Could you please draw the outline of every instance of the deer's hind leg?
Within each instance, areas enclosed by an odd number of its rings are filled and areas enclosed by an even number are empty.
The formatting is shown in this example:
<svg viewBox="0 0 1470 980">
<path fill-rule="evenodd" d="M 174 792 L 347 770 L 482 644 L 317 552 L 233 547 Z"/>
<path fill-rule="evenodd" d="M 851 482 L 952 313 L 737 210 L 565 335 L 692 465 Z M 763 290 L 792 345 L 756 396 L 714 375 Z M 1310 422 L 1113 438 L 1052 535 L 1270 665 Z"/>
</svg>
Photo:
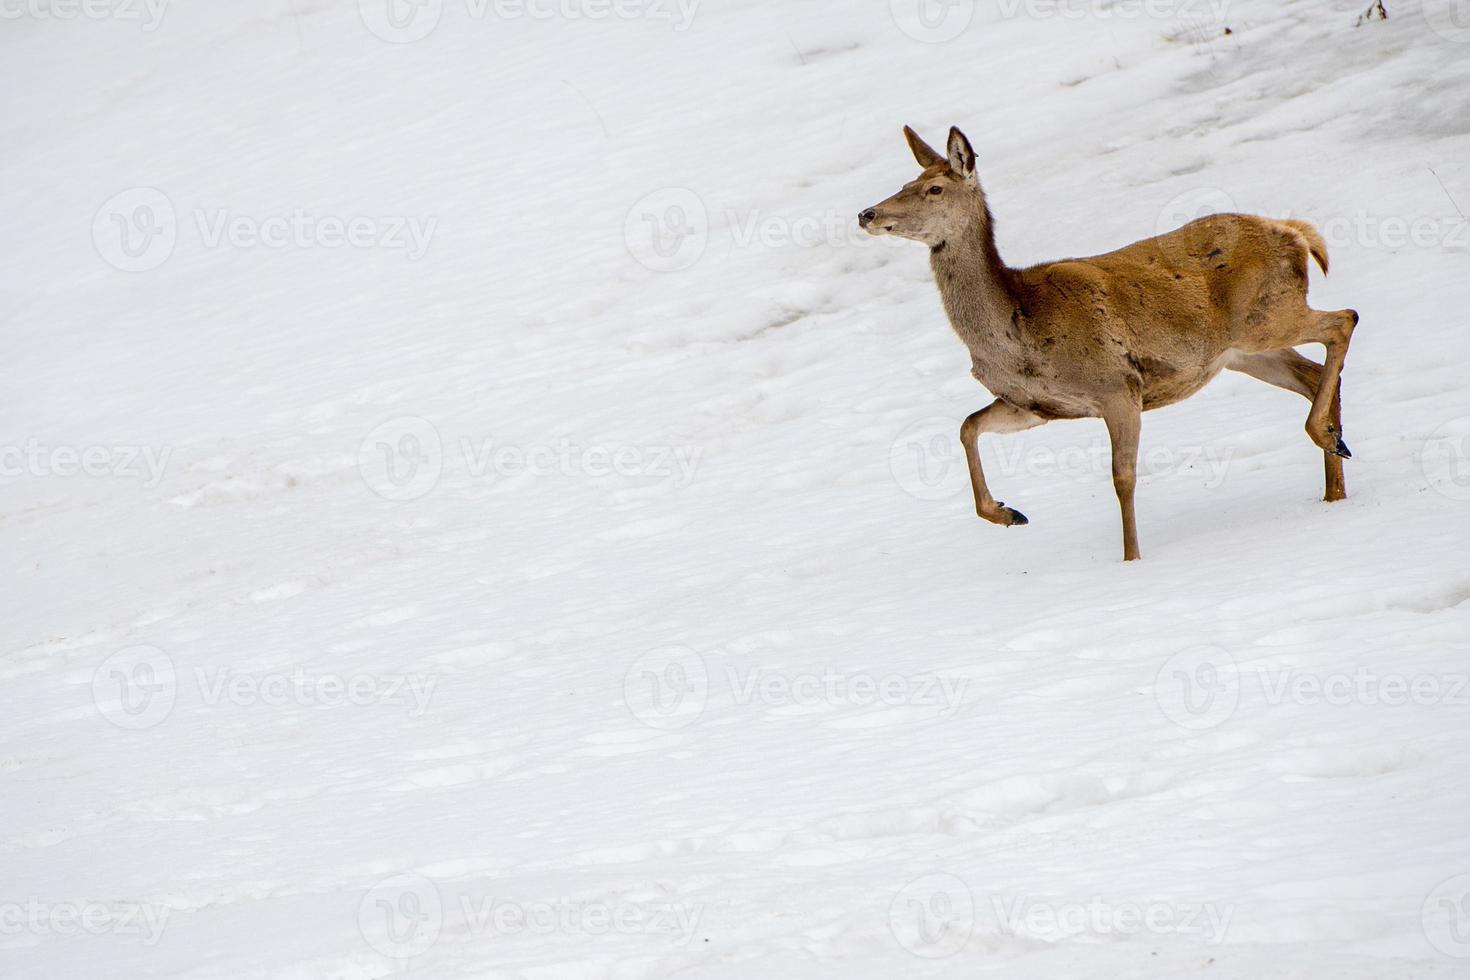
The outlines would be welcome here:
<svg viewBox="0 0 1470 980">
<path fill-rule="evenodd" d="M 1343 441 L 1340 419 L 1339 392 L 1340 377 L 1354 329 L 1359 321 L 1358 313 L 1351 309 L 1332 312 L 1310 312 L 1312 332 L 1295 343 L 1322 343 L 1327 353 L 1321 376 L 1306 423 L 1307 432 L 1314 442 L 1326 452 L 1350 459 L 1351 453 Z"/>
<path fill-rule="evenodd" d="M 1313 402 L 1322 384 L 1323 366 L 1309 359 L 1290 348 L 1251 354 L 1237 353 L 1227 365 L 1229 369 L 1243 373 L 1267 383 L 1296 393 Z M 1324 448 L 1325 501 L 1330 502 L 1346 499 L 1343 456 Z M 1340 378 L 1332 400 L 1329 423 L 1340 436 L 1342 430 L 1340 408 Z"/>
</svg>

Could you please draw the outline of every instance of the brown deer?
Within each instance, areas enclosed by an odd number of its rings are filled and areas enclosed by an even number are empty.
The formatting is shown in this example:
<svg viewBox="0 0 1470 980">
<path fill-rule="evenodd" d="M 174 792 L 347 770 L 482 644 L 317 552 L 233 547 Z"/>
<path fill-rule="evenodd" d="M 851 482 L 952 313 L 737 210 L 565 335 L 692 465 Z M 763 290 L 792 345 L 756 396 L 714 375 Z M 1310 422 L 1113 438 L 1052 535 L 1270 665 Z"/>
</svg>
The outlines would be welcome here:
<svg viewBox="0 0 1470 980">
<path fill-rule="evenodd" d="M 1327 502 L 1346 497 L 1342 461 L 1351 455 L 1341 436 L 1339 380 L 1358 315 L 1354 310 L 1317 312 L 1306 306 L 1308 255 L 1327 272 L 1326 242 L 1310 223 L 1236 214 L 1215 214 L 1104 255 L 1010 269 L 998 255 L 987 200 L 976 176 L 974 151 L 965 135 L 952 127 L 944 157 L 905 126 L 904 135 L 923 172 L 893 196 L 859 214 L 859 225 L 871 234 L 904 237 L 929 245 L 931 266 L 950 322 L 972 356 L 972 373 L 996 398 L 963 421 L 961 435 L 979 517 L 1008 527 L 1028 523 L 1023 514 L 995 500 L 987 487 L 977 451 L 980 433 L 1017 433 L 1056 419 L 1101 417 L 1107 426 L 1112 450 L 1112 476 L 1122 515 L 1125 562 L 1140 558 L 1133 501 L 1142 412 L 1178 402 L 1197 392 L 1223 369 L 1236 370 L 1311 400 L 1305 431 L 1324 452 Z M 1326 350 L 1325 364 L 1317 364 L 1292 348 L 1319 342 Z"/>
</svg>

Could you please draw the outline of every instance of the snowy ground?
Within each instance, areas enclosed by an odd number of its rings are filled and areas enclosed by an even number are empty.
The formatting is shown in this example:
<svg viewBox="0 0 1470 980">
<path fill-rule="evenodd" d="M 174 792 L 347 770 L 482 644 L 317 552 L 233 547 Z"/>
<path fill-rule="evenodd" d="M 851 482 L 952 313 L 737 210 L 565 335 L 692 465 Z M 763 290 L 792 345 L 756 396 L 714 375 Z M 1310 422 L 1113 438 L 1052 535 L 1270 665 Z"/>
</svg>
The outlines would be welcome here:
<svg viewBox="0 0 1470 980">
<path fill-rule="evenodd" d="M 190 977 L 1463 977 L 1470 973 L 1470 558 L 1470 228 L 1470 12 L 1463 3 L 1386 0 L 1391 19 L 1353 27 L 1366 0 L 889 3 L 433 0 L 390 10 L 376 0 L 267 0 L 254 4 L 15 0 L 0 7 L 0 199 L 13 242 L 0 281 L 7 370 L 0 423 L 0 531 L 6 600 L 0 651 L 0 977 Z M 1123 566 L 1101 423 L 1058 423 L 984 446 L 993 487 L 1033 524 L 1004 530 L 974 518 L 957 442 L 958 419 L 988 401 L 943 319 L 921 246 L 858 237 L 853 216 L 912 176 L 902 123 L 938 141 L 953 122 L 971 135 L 1011 263 L 1106 250 L 1218 208 L 1311 218 L 1330 238 L 1334 273 L 1313 279 L 1313 305 L 1362 311 L 1345 381 L 1349 501 L 1322 505 L 1320 455 L 1302 432 L 1306 402 L 1236 374 L 1145 421 L 1139 507 L 1144 562 Z"/>
</svg>

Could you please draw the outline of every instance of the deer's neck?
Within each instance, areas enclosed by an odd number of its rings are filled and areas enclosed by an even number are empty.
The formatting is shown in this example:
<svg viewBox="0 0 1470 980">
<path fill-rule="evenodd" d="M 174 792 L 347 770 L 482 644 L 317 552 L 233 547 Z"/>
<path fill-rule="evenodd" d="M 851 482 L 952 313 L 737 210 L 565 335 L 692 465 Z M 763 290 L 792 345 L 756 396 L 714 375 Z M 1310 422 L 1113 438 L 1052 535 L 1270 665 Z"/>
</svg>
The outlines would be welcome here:
<svg viewBox="0 0 1470 980">
<path fill-rule="evenodd" d="M 1015 289 L 1014 272 L 1001 260 L 994 241 L 993 226 L 988 208 L 984 208 L 969 224 L 962 234 L 931 248 L 931 266 L 947 314 L 955 331 L 973 352 L 990 349 L 1014 337 L 1013 317 L 1021 307 Z"/>
</svg>

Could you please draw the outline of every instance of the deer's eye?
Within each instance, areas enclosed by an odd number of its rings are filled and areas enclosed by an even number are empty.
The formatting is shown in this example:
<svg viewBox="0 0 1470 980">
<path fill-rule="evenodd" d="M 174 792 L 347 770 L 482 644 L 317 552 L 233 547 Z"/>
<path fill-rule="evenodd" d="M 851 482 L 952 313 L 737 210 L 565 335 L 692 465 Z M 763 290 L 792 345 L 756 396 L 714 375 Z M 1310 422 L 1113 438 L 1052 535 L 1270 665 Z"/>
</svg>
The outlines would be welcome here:
<svg viewBox="0 0 1470 980">
<path fill-rule="evenodd" d="M 936 196 L 943 193 L 943 188 L 937 185 L 929 188 L 927 193 L 932 196 Z"/>
</svg>

